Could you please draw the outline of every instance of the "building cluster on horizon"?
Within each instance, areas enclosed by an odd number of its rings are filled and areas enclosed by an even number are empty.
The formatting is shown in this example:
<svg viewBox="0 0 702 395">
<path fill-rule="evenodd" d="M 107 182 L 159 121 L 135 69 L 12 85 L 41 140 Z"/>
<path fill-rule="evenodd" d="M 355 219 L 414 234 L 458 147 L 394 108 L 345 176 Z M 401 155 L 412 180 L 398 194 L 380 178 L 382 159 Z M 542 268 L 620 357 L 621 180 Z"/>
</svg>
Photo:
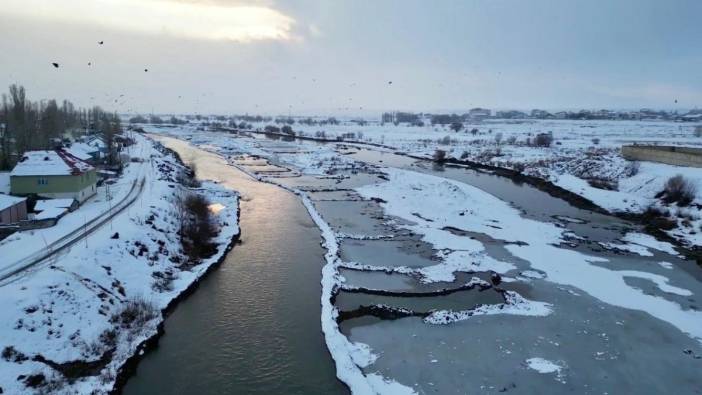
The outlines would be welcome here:
<svg viewBox="0 0 702 395">
<path fill-rule="evenodd" d="M 481 121 L 488 119 L 545 119 L 568 120 L 653 120 L 687 122 L 702 122 L 702 110 L 693 110 L 683 113 L 672 111 L 645 109 L 625 111 L 618 111 L 605 109 L 549 112 L 541 109 L 534 109 L 529 112 L 517 110 L 499 110 L 495 111 L 485 108 L 475 107 L 462 114 L 437 114 L 402 112 L 387 112 L 382 114 L 381 121 L 385 123 L 406 123 L 413 124 L 420 123 L 423 119 L 427 119 L 433 124 L 442 123 Z"/>
</svg>

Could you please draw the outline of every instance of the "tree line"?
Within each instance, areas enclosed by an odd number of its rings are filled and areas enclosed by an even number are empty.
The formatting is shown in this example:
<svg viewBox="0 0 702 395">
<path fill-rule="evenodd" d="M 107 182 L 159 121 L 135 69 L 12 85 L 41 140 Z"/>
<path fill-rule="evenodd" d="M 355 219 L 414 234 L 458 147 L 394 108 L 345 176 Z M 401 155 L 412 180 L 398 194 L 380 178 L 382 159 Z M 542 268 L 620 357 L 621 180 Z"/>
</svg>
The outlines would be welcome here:
<svg viewBox="0 0 702 395">
<path fill-rule="evenodd" d="M 96 106 L 88 109 L 76 108 L 70 101 L 64 100 L 60 103 L 53 99 L 49 100 L 32 101 L 28 98 L 24 87 L 14 84 L 9 87 L 9 93 L 2 94 L 0 109 L 0 170 L 6 170 L 11 169 L 26 151 L 53 149 L 60 145 L 62 140 L 67 137 L 74 137 L 88 133 L 102 135 L 111 153 L 114 145 L 114 135 L 121 133 L 121 125 L 119 116 L 115 113 L 109 113 Z"/>
</svg>

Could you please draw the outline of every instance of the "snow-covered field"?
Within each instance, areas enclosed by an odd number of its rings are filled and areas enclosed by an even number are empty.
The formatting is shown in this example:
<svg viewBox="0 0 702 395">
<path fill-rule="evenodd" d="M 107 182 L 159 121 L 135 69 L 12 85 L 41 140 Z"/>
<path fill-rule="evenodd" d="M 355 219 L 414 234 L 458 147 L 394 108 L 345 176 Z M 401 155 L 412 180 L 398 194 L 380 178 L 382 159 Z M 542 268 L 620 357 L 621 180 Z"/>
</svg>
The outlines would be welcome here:
<svg viewBox="0 0 702 395">
<path fill-rule="evenodd" d="M 588 199 L 599 206 L 612 212 L 626 212 L 641 213 L 651 205 L 667 211 L 679 226 L 670 234 L 689 245 L 702 246 L 702 171 L 698 168 L 683 167 L 651 162 L 632 163 L 621 156 L 620 146 L 633 143 L 667 145 L 702 146 L 702 138 L 694 136 L 695 124 L 654 121 L 585 121 L 563 120 L 487 120 L 481 123 L 465 124 L 461 131 L 455 132 L 447 126 L 417 126 L 385 124 L 370 121 L 363 126 L 348 120 L 336 125 L 292 125 L 295 133 L 310 137 L 323 135 L 329 139 L 343 138 L 347 141 L 361 141 L 389 146 L 400 152 L 427 157 L 431 157 L 437 149 L 446 151 L 448 157 L 519 170 L 525 174 L 542 178 Z M 691 207 L 679 207 L 661 204 L 655 195 L 661 191 L 668 179 L 680 173 L 693 183 L 697 191 L 696 198 Z M 550 147 L 538 147 L 533 144 L 537 134 L 551 132 L 554 141 Z M 613 190 L 600 189 L 591 185 L 590 180 L 609 185 Z M 253 124 L 258 130 L 263 130 L 265 123 Z"/>
<path fill-rule="evenodd" d="M 0 392 L 12 394 L 29 393 L 106 393 L 112 390 L 119 371 L 127 359 L 139 351 L 140 344 L 157 334 L 157 327 L 163 321 L 162 310 L 205 273 L 207 269 L 221 258 L 231 241 L 238 233 L 238 194 L 206 181 L 197 191 L 218 205 L 215 216 L 219 231 L 215 241 L 218 247 L 216 254 L 194 265 L 187 264 L 183 256 L 178 235 L 178 208 L 175 201 L 185 188 L 175 180 L 182 169 L 173 155 L 156 147 L 151 140 L 137 135 L 137 145 L 130 155 L 144 160 L 143 164 L 132 163 L 118 185 L 128 185 L 137 174 L 146 178 L 145 189 L 136 202 L 129 208 L 66 252 L 5 281 L 0 287 L 3 297 L 0 301 Z M 70 232 L 76 222 L 79 226 L 85 216 L 94 215 L 107 206 L 102 190 L 95 199 L 60 221 L 58 228 L 17 235 L 3 241 L 1 256 L 3 263 L 22 256 L 60 233 Z M 117 196 L 125 189 L 113 186 L 112 192 Z"/>
</svg>

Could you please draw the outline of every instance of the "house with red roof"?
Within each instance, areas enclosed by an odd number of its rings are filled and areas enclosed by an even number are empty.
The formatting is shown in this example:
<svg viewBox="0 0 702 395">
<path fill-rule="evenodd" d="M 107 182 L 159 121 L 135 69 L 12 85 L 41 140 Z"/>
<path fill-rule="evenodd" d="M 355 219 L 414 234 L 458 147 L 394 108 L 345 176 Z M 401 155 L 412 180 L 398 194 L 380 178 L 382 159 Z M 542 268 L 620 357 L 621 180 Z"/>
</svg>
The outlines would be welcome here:
<svg viewBox="0 0 702 395">
<path fill-rule="evenodd" d="M 10 174 L 10 191 L 12 195 L 24 196 L 31 195 L 52 198 L 72 198 L 81 203 L 97 193 L 96 185 L 97 181 L 96 170 L 93 166 L 63 149 L 42 151 L 29 151 L 25 153 Z"/>
</svg>

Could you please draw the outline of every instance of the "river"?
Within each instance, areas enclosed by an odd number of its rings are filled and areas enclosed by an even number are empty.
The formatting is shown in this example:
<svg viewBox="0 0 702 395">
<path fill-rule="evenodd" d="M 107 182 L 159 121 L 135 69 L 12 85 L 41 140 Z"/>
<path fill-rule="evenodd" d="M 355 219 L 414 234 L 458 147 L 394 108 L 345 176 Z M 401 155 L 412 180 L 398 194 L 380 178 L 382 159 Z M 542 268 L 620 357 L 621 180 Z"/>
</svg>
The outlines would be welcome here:
<svg viewBox="0 0 702 395">
<path fill-rule="evenodd" d="M 178 152 L 186 163 L 195 163 L 198 178 L 215 180 L 241 193 L 241 240 L 229 253 L 220 267 L 209 274 L 194 292 L 179 304 L 165 322 L 165 333 L 160 340 L 156 351 L 149 352 L 139 364 L 135 374 L 126 384 L 123 394 L 227 394 L 248 393 L 324 394 L 347 392 L 346 387 L 336 379 L 333 362 L 326 348 L 320 327 L 320 271 L 324 261 L 319 231 L 296 196 L 280 188 L 253 180 L 217 156 L 176 140 L 169 140 L 164 143 Z"/>
</svg>

